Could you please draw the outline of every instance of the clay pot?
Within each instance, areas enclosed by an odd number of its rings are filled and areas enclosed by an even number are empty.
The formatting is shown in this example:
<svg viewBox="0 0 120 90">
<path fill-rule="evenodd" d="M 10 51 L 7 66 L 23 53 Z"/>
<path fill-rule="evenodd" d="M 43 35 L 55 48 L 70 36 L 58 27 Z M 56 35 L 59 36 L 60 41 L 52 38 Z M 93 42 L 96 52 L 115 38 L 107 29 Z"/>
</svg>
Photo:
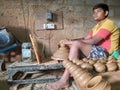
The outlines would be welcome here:
<svg viewBox="0 0 120 90">
<path fill-rule="evenodd" d="M 101 63 L 106 64 L 107 62 L 108 61 L 102 60 L 100 60 Z"/>
<path fill-rule="evenodd" d="M 83 61 L 78 59 L 74 59 L 71 61 L 77 65 L 81 65 L 83 62 Z"/>
<path fill-rule="evenodd" d="M 64 60 L 63 63 L 63 65 L 66 69 L 71 67 L 73 63 L 72 62 L 68 60 Z"/>
<path fill-rule="evenodd" d="M 64 67 L 69 70 L 70 73 L 72 73 L 72 72 L 77 70 L 79 67 L 80 69 L 80 67 L 74 64 L 70 61 L 68 60 L 64 60 L 63 63 Z"/>
<path fill-rule="evenodd" d="M 109 61 L 109 63 L 108 61 L 106 65 L 107 67 L 108 72 L 109 71 L 113 71 L 117 70 L 117 66 L 118 67 L 116 62 Z"/>
<path fill-rule="evenodd" d="M 75 65 L 70 66 L 72 67 L 66 68 L 70 70 L 69 71 L 71 74 L 73 71 L 77 71 L 75 70 L 79 68 L 79 66 Z"/>
<path fill-rule="evenodd" d="M 85 62 L 81 60 L 78 60 L 80 61 L 75 64 L 78 65 L 79 65 L 79 66 Z"/>
<path fill-rule="evenodd" d="M 120 59 L 117 59 L 117 62 L 120 62 Z"/>
<path fill-rule="evenodd" d="M 78 59 L 74 59 L 71 61 L 75 64 L 80 60 Z"/>
<path fill-rule="evenodd" d="M 107 82 L 106 85 L 105 85 L 103 90 L 111 90 L 111 86 L 109 82 Z"/>
<path fill-rule="evenodd" d="M 85 62 L 88 62 L 88 59 L 86 58 L 81 59 Z"/>
<path fill-rule="evenodd" d="M 108 62 L 110 60 L 114 60 L 116 59 L 112 56 L 109 56 L 108 58 Z"/>
<path fill-rule="evenodd" d="M 95 69 L 96 71 L 102 73 L 100 72 L 105 72 L 106 70 L 106 65 L 100 62 L 98 62 L 94 64 Z"/>
<path fill-rule="evenodd" d="M 86 85 L 86 89 L 89 90 L 111 90 L 111 87 L 109 83 L 108 85 L 108 82 L 104 80 L 103 80 L 102 76 L 97 76 L 93 77 L 91 80 L 90 79 Z"/>
<path fill-rule="evenodd" d="M 120 69 L 120 62 L 118 62 L 117 64 L 119 71 Z"/>
<path fill-rule="evenodd" d="M 68 60 L 64 60 L 63 63 L 64 66 L 71 64 L 72 63 Z"/>
<path fill-rule="evenodd" d="M 76 79 L 81 87 L 85 87 L 87 83 L 91 78 L 92 80 L 92 76 L 93 77 L 90 73 L 86 72 L 84 73 L 76 78 Z"/>
<path fill-rule="evenodd" d="M 88 63 L 92 65 L 95 64 L 95 61 L 91 60 L 89 60 Z"/>
<path fill-rule="evenodd" d="M 81 68 L 86 69 L 84 68 L 92 70 L 93 68 L 93 66 L 91 64 L 87 63 L 83 63 L 82 65 L 81 63 Z"/>
<path fill-rule="evenodd" d="M 74 64 L 72 62 L 68 60 L 64 60 L 63 62 L 63 66 L 67 68 L 69 68 Z"/>
<path fill-rule="evenodd" d="M 51 59 L 56 60 L 64 60 L 68 59 L 69 50 L 68 49 L 65 45 L 61 43 L 60 46 L 60 48 L 55 52 L 51 58 Z"/>
<path fill-rule="evenodd" d="M 105 57 L 101 58 L 100 58 L 99 62 L 100 60 L 100 62 L 105 64 L 107 62 L 107 58 L 103 58 Z"/>
<path fill-rule="evenodd" d="M 103 60 L 107 61 L 109 59 L 105 57 L 101 57 L 100 60 Z"/>
<path fill-rule="evenodd" d="M 99 60 L 95 57 L 91 59 L 96 62 L 97 61 Z"/>
<path fill-rule="evenodd" d="M 78 69 L 73 72 L 75 73 L 72 73 L 75 79 L 79 78 L 83 73 L 86 73 L 83 69 L 79 68 Z"/>
<path fill-rule="evenodd" d="M 120 70 L 120 59 L 117 60 L 118 69 Z"/>
<path fill-rule="evenodd" d="M 109 61 L 116 62 L 118 61 L 116 59 L 112 59 L 108 61 L 109 63 Z"/>
</svg>

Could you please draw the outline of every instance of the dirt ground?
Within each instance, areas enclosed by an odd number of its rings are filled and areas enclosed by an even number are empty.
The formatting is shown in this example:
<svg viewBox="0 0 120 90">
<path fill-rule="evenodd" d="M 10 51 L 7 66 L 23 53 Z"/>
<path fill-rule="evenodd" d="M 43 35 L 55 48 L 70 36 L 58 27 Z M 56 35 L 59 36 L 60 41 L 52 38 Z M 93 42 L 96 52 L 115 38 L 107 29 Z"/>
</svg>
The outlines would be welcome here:
<svg viewBox="0 0 120 90">
<path fill-rule="evenodd" d="M 8 80 L 8 76 L 7 71 L 0 71 L 0 90 L 47 90 L 46 85 L 46 83 L 42 83 L 28 84 L 24 84 L 18 85 L 20 84 L 9 85 L 7 81 Z M 102 74 L 103 78 L 104 78 L 108 81 L 110 82 L 111 86 L 111 90 L 120 90 L 120 70 L 119 70 L 112 72 L 100 73 L 101 76 Z M 70 82 L 70 87 L 69 88 L 61 89 L 64 90 L 81 90 L 78 86 L 74 80 L 75 79 L 71 79 Z M 59 75 L 61 74 L 61 76 L 63 72 L 62 71 Z M 38 77 L 40 73 L 38 73 L 37 75 Z M 49 76 L 50 75 L 46 76 L 49 77 Z M 34 78 L 34 75 L 33 76 Z"/>
<path fill-rule="evenodd" d="M 7 82 L 8 76 L 6 71 L 2 72 L 0 72 L 0 90 L 47 90 L 46 85 L 48 84 L 46 83 L 42 83 L 28 84 L 22 84 L 18 85 L 20 84 L 9 85 Z M 74 80 L 72 78 L 71 80 L 71 84 L 69 88 L 61 89 L 64 90 L 79 90 Z"/>
<path fill-rule="evenodd" d="M 24 84 L 18 85 L 18 84 L 10 86 L 8 85 L 7 80 L 7 73 L 5 70 L 4 72 L 0 72 L 0 90 L 47 90 L 46 85 L 46 83 L 42 83 L 30 84 L 26 84 L 22 85 Z M 110 89 L 113 90 L 120 90 L 120 77 L 119 79 L 120 75 L 120 71 L 114 71 L 116 72 L 112 72 L 102 73 L 101 75 L 110 82 L 112 88 Z M 71 80 L 71 84 L 69 88 L 63 89 L 61 90 L 80 90 L 82 89 L 78 88 L 78 86 L 77 86 L 75 81 L 73 80 Z"/>
<path fill-rule="evenodd" d="M 8 82 L 8 76 L 7 71 L 0 71 L 0 90 L 47 90 L 46 85 L 46 83 L 42 83 L 28 84 L 22 84 L 18 85 L 20 84 L 9 85 Z M 79 89 L 76 84 L 74 80 L 72 78 L 72 81 L 70 83 L 70 87 L 65 89 L 62 90 L 79 90 Z M 12 59 L 11 58 L 11 63 L 6 62 L 8 63 L 6 63 L 6 68 L 11 64 L 12 64 L 13 61 L 14 63 L 14 59 L 16 58 Z M 58 75 L 62 75 L 63 72 L 62 72 Z M 37 74 L 37 78 L 39 75 L 40 74 Z M 34 74 L 33 77 L 35 76 L 36 77 Z M 49 77 L 49 76 L 50 75 L 46 76 Z"/>
</svg>

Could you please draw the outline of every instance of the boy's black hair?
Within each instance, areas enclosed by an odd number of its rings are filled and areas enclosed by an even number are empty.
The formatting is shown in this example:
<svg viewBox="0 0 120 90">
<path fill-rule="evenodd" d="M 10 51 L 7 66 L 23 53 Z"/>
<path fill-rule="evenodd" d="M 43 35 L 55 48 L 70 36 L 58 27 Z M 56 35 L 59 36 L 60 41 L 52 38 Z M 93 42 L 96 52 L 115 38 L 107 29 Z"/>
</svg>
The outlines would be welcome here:
<svg viewBox="0 0 120 90">
<path fill-rule="evenodd" d="M 96 5 L 93 7 L 93 10 L 99 8 L 103 9 L 104 11 L 108 11 L 109 13 L 109 8 L 107 4 L 103 3 L 100 3 Z"/>
</svg>

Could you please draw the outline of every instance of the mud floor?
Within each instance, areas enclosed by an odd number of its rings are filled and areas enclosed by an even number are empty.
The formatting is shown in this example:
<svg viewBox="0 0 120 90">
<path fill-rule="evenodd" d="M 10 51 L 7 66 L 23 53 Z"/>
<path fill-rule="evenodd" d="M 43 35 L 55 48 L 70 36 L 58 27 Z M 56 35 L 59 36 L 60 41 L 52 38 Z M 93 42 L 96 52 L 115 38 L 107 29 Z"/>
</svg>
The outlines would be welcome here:
<svg viewBox="0 0 120 90">
<path fill-rule="evenodd" d="M 0 90 L 47 90 L 46 85 L 46 83 L 42 83 L 28 84 L 19 84 L 21 85 L 17 84 L 13 85 L 9 85 L 7 82 L 8 78 L 7 72 L 5 71 L 1 71 L 0 74 Z M 112 87 L 111 90 L 120 90 L 120 71 L 119 70 L 117 71 L 111 72 L 101 73 L 100 75 L 104 76 L 102 77 L 109 81 Z M 70 86 L 71 87 L 67 88 L 61 90 L 81 90 L 76 83 L 72 77 L 70 80 Z M 30 78 L 38 77 L 41 76 L 41 73 L 37 72 L 37 74 L 35 74 L 31 77 Z M 49 73 L 47 77 L 51 77 L 51 73 L 50 75 Z M 58 75 L 62 75 L 63 72 L 59 72 L 60 74 Z M 44 79 L 44 74 L 43 77 Z M 56 73 L 58 73 L 57 71 Z M 52 74 L 54 74 L 53 72 Z"/>
<path fill-rule="evenodd" d="M 0 90 L 47 90 L 47 86 L 46 88 L 47 83 L 43 83 L 29 84 L 19 84 L 9 85 L 7 82 L 8 76 L 6 71 L 2 72 L 0 72 Z M 74 80 L 73 79 L 72 77 L 70 80 L 70 84 L 69 88 L 61 89 L 64 90 L 80 90 L 77 86 Z M 39 75 L 34 75 L 37 76 Z"/>
</svg>

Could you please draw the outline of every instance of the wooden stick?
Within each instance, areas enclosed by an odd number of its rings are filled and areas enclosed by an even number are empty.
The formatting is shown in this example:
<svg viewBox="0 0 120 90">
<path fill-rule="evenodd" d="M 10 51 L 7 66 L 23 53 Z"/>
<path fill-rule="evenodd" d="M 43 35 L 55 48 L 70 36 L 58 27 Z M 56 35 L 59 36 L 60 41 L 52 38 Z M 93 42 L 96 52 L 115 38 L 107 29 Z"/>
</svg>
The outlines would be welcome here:
<svg viewBox="0 0 120 90">
<path fill-rule="evenodd" d="M 41 62 L 42 62 L 40 54 L 39 49 L 36 38 L 34 38 L 36 37 L 30 34 L 29 35 L 32 43 L 33 49 L 34 49 L 36 58 L 39 65 Z"/>
</svg>

